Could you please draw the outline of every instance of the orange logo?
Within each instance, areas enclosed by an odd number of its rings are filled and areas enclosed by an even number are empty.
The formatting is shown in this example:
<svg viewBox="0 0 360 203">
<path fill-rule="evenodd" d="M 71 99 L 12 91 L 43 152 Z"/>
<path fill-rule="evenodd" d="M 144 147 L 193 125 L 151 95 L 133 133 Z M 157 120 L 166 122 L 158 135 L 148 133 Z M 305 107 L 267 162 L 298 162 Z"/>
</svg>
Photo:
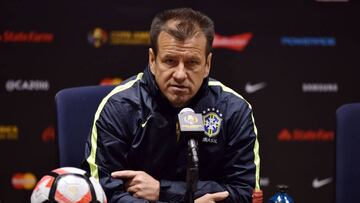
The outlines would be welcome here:
<svg viewBox="0 0 360 203">
<path fill-rule="evenodd" d="M 322 142 L 333 141 L 335 135 L 334 131 L 330 131 L 322 129 L 316 130 L 307 130 L 295 129 L 291 131 L 288 129 L 282 129 L 278 135 L 278 140 L 283 142 L 288 141 L 304 141 L 302 142 L 311 141 L 318 141 Z"/>
<path fill-rule="evenodd" d="M 213 43 L 213 48 L 225 48 L 237 51 L 239 51 L 239 52 L 245 49 L 245 48 L 251 39 L 252 37 L 252 33 L 247 33 L 229 36 L 222 36 L 218 34 L 215 34 L 214 40 Z"/>
<path fill-rule="evenodd" d="M 12 180 L 12 184 L 15 189 L 19 190 L 23 189 L 28 190 L 32 190 L 34 187 L 37 181 L 37 180 L 34 174 L 27 172 L 25 173 L 17 173 L 13 175 Z"/>
<path fill-rule="evenodd" d="M 120 84 L 123 80 L 121 78 L 117 77 L 113 78 L 105 78 L 100 81 L 100 85 L 116 85 Z"/>
<path fill-rule="evenodd" d="M 18 138 L 19 129 L 18 128 L 16 125 L 0 125 L 0 140 L 17 140 Z"/>
</svg>

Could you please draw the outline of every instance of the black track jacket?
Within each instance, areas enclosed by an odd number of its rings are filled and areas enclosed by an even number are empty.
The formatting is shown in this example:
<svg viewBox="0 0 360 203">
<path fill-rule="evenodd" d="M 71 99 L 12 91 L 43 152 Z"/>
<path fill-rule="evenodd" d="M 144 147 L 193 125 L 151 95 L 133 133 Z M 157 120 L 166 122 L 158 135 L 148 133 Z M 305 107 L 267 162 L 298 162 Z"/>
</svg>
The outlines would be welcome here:
<svg viewBox="0 0 360 203">
<path fill-rule="evenodd" d="M 177 116 L 181 109 L 173 108 L 161 93 L 148 66 L 144 72 L 130 78 L 115 88 L 104 98 L 99 106 L 94 118 L 92 130 L 86 145 L 85 154 L 86 160 L 84 167 L 93 176 L 99 180 L 107 196 L 110 203 L 135 202 L 151 202 L 146 200 L 136 198 L 124 190 L 125 180 L 111 178 L 111 172 L 122 170 L 139 170 L 144 171 L 160 182 L 160 198 L 158 202 L 183 202 L 186 189 L 186 162 L 187 140 L 177 132 L 176 122 Z M 199 140 L 199 176 L 198 189 L 195 194 L 196 198 L 208 193 L 223 191 L 228 191 L 230 195 L 224 202 L 243 203 L 252 202 L 251 196 L 254 188 L 259 188 L 259 146 L 257 140 L 257 132 L 251 106 L 238 94 L 218 81 L 206 78 L 198 92 L 187 107 L 191 108 L 197 113 L 202 113 L 204 122 L 205 133 Z"/>
</svg>

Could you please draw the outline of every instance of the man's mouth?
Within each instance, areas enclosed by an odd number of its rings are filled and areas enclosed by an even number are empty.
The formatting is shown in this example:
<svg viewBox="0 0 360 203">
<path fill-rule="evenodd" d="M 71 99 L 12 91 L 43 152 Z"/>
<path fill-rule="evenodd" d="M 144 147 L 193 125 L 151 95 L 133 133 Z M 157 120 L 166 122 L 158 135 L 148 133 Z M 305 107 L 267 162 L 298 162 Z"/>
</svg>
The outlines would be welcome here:
<svg viewBox="0 0 360 203">
<path fill-rule="evenodd" d="M 181 85 L 170 85 L 170 87 L 173 91 L 177 92 L 182 93 L 188 90 L 189 89 L 185 86 Z"/>
</svg>

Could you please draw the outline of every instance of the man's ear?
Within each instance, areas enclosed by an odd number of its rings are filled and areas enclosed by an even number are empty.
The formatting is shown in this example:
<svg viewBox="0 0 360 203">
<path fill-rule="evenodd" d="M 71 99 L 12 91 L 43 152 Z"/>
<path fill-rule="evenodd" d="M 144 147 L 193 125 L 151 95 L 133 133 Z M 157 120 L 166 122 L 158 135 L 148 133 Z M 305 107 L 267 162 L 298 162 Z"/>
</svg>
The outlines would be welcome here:
<svg viewBox="0 0 360 203">
<path fill-rule="evenodd" d="M 152 48 L 149 48 L 149 63 L 150 69 L 153 75 L 154 73 L 155 75 L 155 61 L 156 57 Z"/>
<path fill-rule="evenodd" d="M 209 53 L 206 60 L 205 69 L 205 73 L 204 78 L 208 77 L 210 72 L 211 67 L 212 53 Z"/>
</svg>

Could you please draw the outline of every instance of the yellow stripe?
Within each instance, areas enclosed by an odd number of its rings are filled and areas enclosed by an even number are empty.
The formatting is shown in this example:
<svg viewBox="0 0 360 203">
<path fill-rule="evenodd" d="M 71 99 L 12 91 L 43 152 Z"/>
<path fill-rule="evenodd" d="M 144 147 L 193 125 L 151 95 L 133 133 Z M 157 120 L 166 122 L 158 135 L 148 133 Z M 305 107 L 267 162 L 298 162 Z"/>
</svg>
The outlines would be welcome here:
<svg viewBox="0 0 360 203">
<path fill-rule="evenodd" d="M 256 167 L 255 177 L 256 179 L 255 183 L 256 181 L 255 189 L 260 189 L 260 184 L 259 186 L 260 178 L 260 164 L 259 147 L 259 143 L 257 137 L 258 137 L 258 133 L 257 128 L 255 124 L 255 120 L 253 114 L 253 112 L 251 112 L 251 115 L 253 124 L 254 132 L 256 136 L 256 138 L 253 151 L 254 155 L 254 163 Z M 251 105 L 239 94 L 230 88 L 222 84 L 221 82 L 217 81 L 209 81 L 208 85 L 211 86 L 219 86 L 221 87 L 223 91 L 231 93 L 237 96 L 242 99 L 248 104 L 250 109 L 252 109 Z"/>
<path fill-rule="evenodd" d="M 96 122 L 98 119 L 103 108 L 111 96 L 117 93 L 125 90 L 133 86 L 135 82 L 141 79 L 143 74 L 144 73 L 139 73 L 136 78 L 136 79 L 130 81 L 122 85 L 115 87 L 101 102 L 95 114 L 95 115 L 92 128 L 91 139 L 91 151 L 90 155 L 87 159 L 87 161 L 90 167 L 91 177 L 92 175 L 95 179 L 99 180 L 98 171 L 98 167 L 96 163 L 97 138 L 98 137 L 97 133 Z"/>
</svg>

